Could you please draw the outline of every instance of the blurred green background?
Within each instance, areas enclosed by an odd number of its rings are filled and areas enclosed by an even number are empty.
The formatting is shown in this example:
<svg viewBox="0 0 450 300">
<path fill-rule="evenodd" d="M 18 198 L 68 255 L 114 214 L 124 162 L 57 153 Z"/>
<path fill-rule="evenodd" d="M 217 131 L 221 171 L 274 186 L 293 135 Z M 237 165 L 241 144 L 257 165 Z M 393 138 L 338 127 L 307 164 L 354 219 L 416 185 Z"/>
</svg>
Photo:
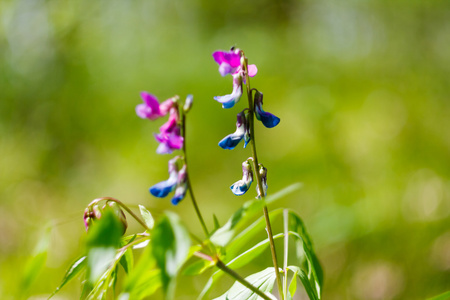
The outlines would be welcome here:
<svg viewBox="0 0 450 300">
<path fill-rule="evenodd" d="M 148 187 L 167 178 L 167 156 L 156 155 L 153 134 L 164 121 L 142 120 L 135 115 L 135 106 L 141 102 L 139 91 L 148 91 L 162 99 L 194 93 L 194 109 L 189 113 L 187 145 L 190 158 L 192 182 L 207 223 L 211 226 L 214 212 L 222 223 L 250 196 L 234 197 L 228 186 L 241 177 L 241 161 L 250 156 L 249 149 L 223 150 L 216 145 L 219 140 L 235 130 L 235 115 L 244 107 L 246 100 L 231 110 L 223 110 L 212 97 L 231 93 L 231 76 L 221 77 L 211 56 L 213 51 L 236 46 L 244 50 L 250 61 L 258 66 L 259 72 L 250 83 L 265 94 L 264 108 L 282 118 L 280 125 L 270 130 L 258 125 L 256 130 L 260 161 L 269 169 L 269 194 L 295 182 L 302 182 L 304 188 L 274 205 L 291 207 L 303 217 L 311 234 L 325 271 L 324 299 L 422 299 L 450 290 L 450 1 L 269 0 L 229 1 L 185 0 L 124 1 L 2 0 L 0 6 L 0 291 L 1 299 L 16 299 L 23 270 L 46 225 L 52 226 L 48 258 L 43 272 L 25 294 L 34 299 L 45 299 L 59 283 L 68 265 L 82 252 L 85 234 L 81 216 L 87 204 L 96 197 L 112 196 L 132 205 L 143 204 L 156 214 L 168 209 L 178 212 L 191 231 L 202 234 L 189 200 L 173 208 L 168 199 L 155 199 L 148 192 Z M 192 299 L 206 281 L 206 277 L 179 279 L 178 299 Z M 55 299 L 78 299 L 80 280 L 67 285 Z M 268 254 L 241 271 L 245 275 L 271 263 Z M 215 293 L 221 294 L 232 282 L 225 280 Z M 129 232 L 141 229 L 131 220 Z"/>
</svg>

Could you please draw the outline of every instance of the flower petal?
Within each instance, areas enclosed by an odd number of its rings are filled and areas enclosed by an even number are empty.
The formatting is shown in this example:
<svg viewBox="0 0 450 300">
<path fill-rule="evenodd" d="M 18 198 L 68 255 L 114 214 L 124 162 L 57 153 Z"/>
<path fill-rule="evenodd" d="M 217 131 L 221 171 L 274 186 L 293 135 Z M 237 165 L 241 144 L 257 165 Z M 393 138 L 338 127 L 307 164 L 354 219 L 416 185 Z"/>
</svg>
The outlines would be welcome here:
<svg viewBox="0 0 450 300">
<path fill-rule="evenodd" d="M 239 101 L 242 95 L 242 81 L 240 77 L 238 76 L 234 76 L 233 83 L 233 90 L 231 94 L 222 96 L 215 96 L 214 99 L 220 103 L 222 103 L 222 107 L 226 109 L 231 108 Z"/>
<path fill-rule="evenodd" d="M 160 182 L 156 184 L 149 189 L 150 192 L 153 196 L 162 198 L 167 196 L 168 194 L 174 190 L 177 182 L 177 172 L 172 172 L 168 180 Z"/>
<path fill-rule="evenodd" d="M 253 65 L 248 65 L 248 74 L 250 77 L 254 77 L 257 73 L 258 70 L 257 69 L 256 65 L 252 64 Z"/>
<path fill-rule="evenodd" d="M 261 92 L 257 91 L 254 97 L 255 115 L 258 120 L 262 122 L 264 126 L 268 128 L 272 128 L 279 124 L 280 120 L 278 117 L 268 112 L 266 112 L 262 109 L 263 99 L 263 95 Z"/>
</svg>

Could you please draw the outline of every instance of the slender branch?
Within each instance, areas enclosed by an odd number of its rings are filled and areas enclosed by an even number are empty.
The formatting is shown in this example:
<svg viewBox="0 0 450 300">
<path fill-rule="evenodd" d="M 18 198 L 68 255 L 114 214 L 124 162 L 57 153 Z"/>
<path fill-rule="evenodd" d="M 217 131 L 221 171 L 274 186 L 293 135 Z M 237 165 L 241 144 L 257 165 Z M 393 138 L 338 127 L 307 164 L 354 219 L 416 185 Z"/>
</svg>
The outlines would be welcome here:
<svg viewBox="0 0 450 300">
<path fill-rule="evenodd" d="M 101 197 L 93 200 L 89 205 L 92 205 L 101 201 L 111 201 L 116 203 L 122 207 L 124 209 L 140 224 L 147 230 L 150 231 L 150 229 L 143 220 L 139 218 L 136 214 L 132 212 L 130 208 L 123 203 L 117 199 L 112 197 Z"/>
<path fill-rule="evenodd" d="M 241 276 L 233 270 L 226 266 L 221 260 L 217 260 L 216 265 L 216 266 L 227 274 L 246 287 L 262 298 L 266 300 L 271 300 L 271 298 L 260 290 L 247 281 L 246 279 Z"/>
<path fill-rule="evenodd" d="M 286 208 L 284 211 L 283 209 L 284 234 L 284 262 L 283 266 L 284 274 L 283 289 L 283 293 L 286 300 L 287 298 L 287 294 L 288 290 L 287 286 L 288 276 L 288 269 L 287 271 L 288 265 L 288 251 L 289 243 L 288 222 L 289 212 Z"/>
<path fill-rule="evenodd" d="M 257 183 L 258 187 L 259 194 L 264 201 L 265 195 L 262 185 L 262 181 L 261 177 L 259 173 L 259 165 L 257 155 L 255 136 L 254 125 L 254 103 L 252 97 L 252 91 L 250 87 L 250 79 L 248 73 L 248 60 L 242 52 L 244 60 L 244 70 L 247 93 L 249 107 L 248 108 L 248 112 L 249 126 L 251 141 L 251 145 L 253 160 L 253 168 Z M 266 228 L 269 240 L 272 257 L 273 265 L 275 269 L 276 279 L 277 283 L 278 291 L 282 300 L 284 300 L 282 281 L 281 278 L 278 265 L 275 244 L 273 238 L 273 236 L 267 205 L 264 205 L 263 210 L 264 216 L 265 218 Z"/>
<path fill-rule="evenodd" d="M 184 159 L 186 167 L 186 174 L 188 189 L 194 208 L 202 227 L 204 232 L 207 237 L 209 236 L 209 233 L 201 213 L 196 201 L 193 191 L 189 174 L 188 169 L 187 157 L 186 146 L 186 114 L 182 111 L 181 116 L 182 135 L 183 137 L 183 148 L 182 150 L 184 154 Z"/>
</svg>

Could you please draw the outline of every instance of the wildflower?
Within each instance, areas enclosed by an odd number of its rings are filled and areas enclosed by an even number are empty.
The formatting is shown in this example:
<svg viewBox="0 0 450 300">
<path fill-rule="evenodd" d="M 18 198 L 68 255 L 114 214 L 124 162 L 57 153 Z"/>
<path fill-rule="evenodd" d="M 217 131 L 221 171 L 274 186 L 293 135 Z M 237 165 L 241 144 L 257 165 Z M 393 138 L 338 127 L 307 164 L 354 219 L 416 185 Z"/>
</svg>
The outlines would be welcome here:
<svg viewBox="0 0 450 300">
<path fill-rule="evenodd" d="M 244 143 L 244 148 L 246 147 L 250 139 L 249 131 L 248 120 L 245 115 L 245 110 L 244 110 L 237 115 L 236 130 L 234 133 L 228 135 L 219 142 L 219 146 L 223 148 L 224 149 L 228 149 L 230 150 L 235 148 L 244 137 L 245 145 Z"/>
<path fill-rule="evenodd" d="M 245 79 L 246 77 L 243 68 L 243 64 L 241 55 L 242 53 L 240 49 L 233 49 L 233 48 L 229 51 L 217 51 L 213 53 L 213 57 L 215 61 L 219 64 L 219 73 L 223 76 L 230 74 L 233 76 L 233 90 L 231 94 L 223 96 L 218 96 L 214 97 L 215 100 L 221 103 L 223 108 L 230 108 L 234 106 L 240 99 L 242 95 L 243 91 L 242 83 L 245 83 Z M 254 65 L 248 65 L 248 76 L 252 77 L 256 75 L 257 71 L 257 67 Z"/>
<path fill-rule="evenodd" d="M 136 112 L 139 117 L 154 120 L 158 118 L 166 115 L 173 106 L 178 97 L 176 96 L 167 100 L 160 104 L 155 96 L 146 92 L 141 92 L 141 96 L 144 102 L 144 103 L 136 106 Z"/>
<path fill-rule="evenodd" d="M 153 186 L 149 189 L 150 192 L 153 196 L 162 198 L 165 197 L 171 192 L 175 189 L 178 179 L 178 171 L 177 162 L 180 157 L 178 156 L 169 161 L 168 165 L 169 179 L 165 181 L 160 182 Z"/>
<path fill-rule="evenodd" d="M 118 204 L 112 201 L 109 201 L 100 209 L 98 205 L 89 206 L 85 211 L 84 214 L 84 221 L 86 229 L 87 232 L 89 228 L 89 227 L 98 220 L 102 217 L 102 212 L 106 210 L 107 209 L 111 209 L 113 212 L 117 217 L 122 225 L 123 229 L 123 233 L 121 234 L 124 234 L 128 226 L 125 214 L 124 213 L 121 209 Z"/>
<path fill-rule="evenodd" d="M 165 181 L 158 183 L 150 188 L 149 190 L 152 195 L 156 197 L 163 198 L 167 196 L 171 192 L 175 190 L 174 196 L 171 200 L 172 204 L 176 205 L 184 198 L 187 191 L 188 186 L 187 181 L 187 168 L 184 163 L 183 167 L 179 170 L 177 164 L 181 157 L 177 156 L 169 161 L 169 179 Z"/>
<path fill-rule="evenodd" d="M 180 149 L 183 147 L 183 138 L 180 134 L 179 117 L 178 107 L 172 107 L 170 110 L 170 115 L 168 121 L 160 127 L 160 134 L 155 134 L 155 138 L 160 144 L 158 147 L 156 152 L 160 154 L 169 154 L 173 152 L 173 150 Z"/>
<path fill-rule="evenodd" d="M 261 179 L 262 187 L 264 194 L 264 198 L 267 194 L 267 187 L 268 189 L 267 182 L 267 169 L 261 164 L 259 164 L 259 172 Z M 261 198 L 260 191 L 259 192 L 259 187 L 258 184 L 256 188 L 257 192 L 257 197 L 255 198 Z"/>
<path fill-rule="evenodd" d="M 235 195 L 239 196 L 245 194 L 250 187 L 253 180 L 253 175 L 251 167 L 251 166 L 248 159 L 242 163 L 242 167 L 243 175 L 242 179 L 234 183 L 230 188 Z"/>
<path fill-rule="evenodd" d="M 268 112 L 266 112 L 262 109 L 263 99 L 263 95 L 260 91 L 256 91 L 254 98 L 255 111 L 255 115 L 258 120 L 262 122 L 264 126 L 268 128 L 272 128 L 279 124 L 280 120 L 279 118 L 272 114 Z"/>
<path fill-rule="evenodd" d="M 187 178 L 186 165 L 184 165 L 178 173 L 177 184 L 175 191 L 174 197 L 171 199 L 172 205 L 176 205 L 184 198 L 187 191 L 188 186 L 187 182 Z"/>
</svg>

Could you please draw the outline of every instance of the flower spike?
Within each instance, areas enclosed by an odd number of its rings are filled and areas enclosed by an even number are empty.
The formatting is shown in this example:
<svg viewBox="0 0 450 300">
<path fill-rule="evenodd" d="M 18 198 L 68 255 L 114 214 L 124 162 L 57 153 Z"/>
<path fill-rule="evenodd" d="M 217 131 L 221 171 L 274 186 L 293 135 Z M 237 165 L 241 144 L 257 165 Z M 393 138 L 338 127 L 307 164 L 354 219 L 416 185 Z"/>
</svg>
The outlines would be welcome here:
<svg viewBox="0 0 450 300">
<path fill-rule="evenodd" d="M 248 159 L 242 163 L 242 167 L 243 175 L 242 179 L 234 183 L 230 188 L 235 195 L 240 196 L 246 193 L 250 187 L 253 180 L 253 175 L 251 167 L 251 166 Z"/>
<path fill-rule="evenodd" d="M 224 149 L 228 149 L 231 150 L 235 148 L 244 137 L 245 142 L 244 147 L 245 148 L 248 143 L 250 139 L 250 137 L 248 131 L 248 119 L 247 119 L 245 114 L 245 110 L 237 114 L 236 130 L 234 133 L 230 134 L 224 138 L 219 142 L 219 146 Z"/>
<path fill-rule="evenodd" d="M 168 166 L 169 175 L 169 179 L 165 181 L 160 182 L 156 184 L 149 189 L 150 192 L 153 196 L 163 198 L 167 196 L 168 194 L 174 190 L 177 184 L 178 178 L 178 171 L 177 162 L 180 158 L 180 156 L 177 156 L 169 161 Z"/>
<path fill-rule="evenodd" d="M 255 111 L 255 115 L 258 120 L 262 122 L 264 126 L 268 128 L 272 128 L 279 124 L 280 120 L 278 117 L 268 112 L 266 112 L 262 109 L 263 99 L 263 95 L 260 91 L 256 91 L 254 98 Z"/>
</svg>

